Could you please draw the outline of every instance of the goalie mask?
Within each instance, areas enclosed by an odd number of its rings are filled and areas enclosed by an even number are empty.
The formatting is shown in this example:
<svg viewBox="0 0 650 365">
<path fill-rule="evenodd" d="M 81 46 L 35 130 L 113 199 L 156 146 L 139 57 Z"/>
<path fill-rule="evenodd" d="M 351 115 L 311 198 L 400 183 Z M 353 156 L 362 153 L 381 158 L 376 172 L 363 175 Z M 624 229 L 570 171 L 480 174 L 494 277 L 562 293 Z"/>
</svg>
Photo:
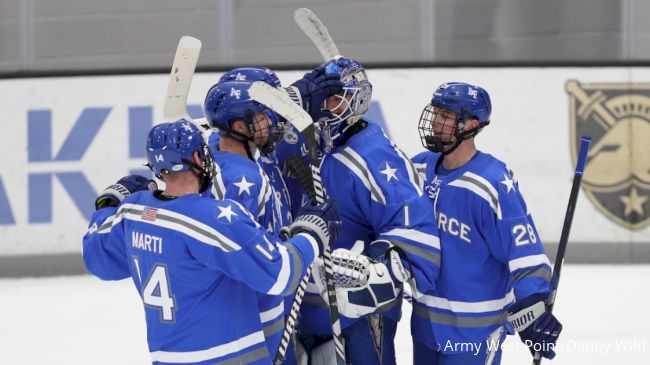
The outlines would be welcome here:
<svg viewBox="0 0 650 365">
<path fill-rule="evenodd" d="M 343 93 L 339 95 L 335 95 L 326 99 L 323 107 L 331 112 L 332 117 L 320 120 L 322 129 L 321 135 L 325 144 L 333 145 L 346 129 L 358 121 L 364 113 L 368 110 L 372 94 L 372 86 L 367 77 L 366 72 L 361 64 L 351 58 L 341 57 L 330 61 L 321 66 L 325 68 L 325 74 L 338 76 L 343 84 Z"/>
<path fill-rule="evenodd" d="M 460 82 L 451 82 L 440 85 L 434 92 L 430 104 L 425 107 L 421 115 L 418 128 L 421 140 L 424 147 L 433 152 L 440 152 L 448 154 L 455 150 L 462 141 L 473 137 L 485 126 L 490 123 L 491 104 L 489 95 L 483 88 Z M 478 120 L 480 126 L 464 131 L 465 123 L 473 119 Z"/>
<path fill-rule="evenodd" d="M 284 133 L 284 124 L 281 118 L 274 112 L 251 98 L 248 93 L 248 89 L 255 80 L 247 81 L 228 81 L 214 85 L 208 92 L 204 104 L 204 112 L 207 120 L 211 126 L 217 128 L 228 136 L 244 144 L 251 160 L 253 156 L 248 147 L 248 140 L 254 143 L 263 155 L 268 155 L 274 150 Z M 231 124 L 237 120 L 243 121 L 246 127 L 246 132 L 242 133 L 233 129 Z"/>
<path fill-rule="evenodd" d="M 172 123 L 164 123 L 154 126 L 150 131 L 147 137 L 146 147 L 147 165 L 154 173 L 157 178 L 164 181 L 164 174 L 191 171 L 199 178 L 200 192 L 202 193 L 208 189 L 212 178 L 211 173 L 213 161 L 209 147 L 205 144 L 202 133 L 194 124 L 184 119 L 180 119 Z M 197 151 L 203 165 L 197 165 L 193 160 L 193 155 Z"/>
</svg>

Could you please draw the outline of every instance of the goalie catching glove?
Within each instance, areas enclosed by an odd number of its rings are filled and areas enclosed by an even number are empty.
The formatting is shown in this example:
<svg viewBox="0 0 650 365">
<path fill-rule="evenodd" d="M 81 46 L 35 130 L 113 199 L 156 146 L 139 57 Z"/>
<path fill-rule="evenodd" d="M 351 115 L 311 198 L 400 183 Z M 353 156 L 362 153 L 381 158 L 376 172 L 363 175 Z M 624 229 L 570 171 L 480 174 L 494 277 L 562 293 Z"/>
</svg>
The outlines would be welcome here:
<svg viewBox="0 0 650 365">
<path fill-rule="evenodd" d="M 544 300 L 546 296 L 538 294 L 524 299 L 520 302 L 515 303 L 509 310 L 508 320 L 513 328 L 518 332 L 521 339 L 529 348 L 531 353 L 538 352 L 544 357 L 552 360 L 556 355 L 554 349 L 560 334 L 562 330 L 562 326 L 552 313 L 546 310 L 546 305 Z"/>
<path fill-rule="evenodd" d="M 404 266 L 398 252 L 392 250 L 385 253 L 386 260 L 378 261 L 353 251 L 341 248 L 333 251 L 332 256 L 334 283 L 336 287 L 337 302 L 340 313 L 349 318 L 356 318 L 382 311 L 383 307 L 398 299 L 402 291 L 402 284 L 410 276 L 402 274 L 409 272 Z M 320 259 L 316 261 L 318 275 L 314 275 L 314 280 L 322 297 L 327 301 L 325 269 L 322 260 Z"/>
</svg>

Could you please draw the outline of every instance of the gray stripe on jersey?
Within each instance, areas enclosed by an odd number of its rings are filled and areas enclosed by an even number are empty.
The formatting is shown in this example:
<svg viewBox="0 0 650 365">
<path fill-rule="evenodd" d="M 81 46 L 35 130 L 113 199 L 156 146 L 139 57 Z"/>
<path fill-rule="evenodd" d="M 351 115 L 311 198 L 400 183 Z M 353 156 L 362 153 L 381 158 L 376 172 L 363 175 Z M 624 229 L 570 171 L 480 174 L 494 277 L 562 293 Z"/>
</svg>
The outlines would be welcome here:
<svg viewBox="0 0 650 365">
<path fill-rule="evenodd" d="M 293 274 L 289 286 L 285 292 L 291 293 L 295 292 L 302 277 L 300 268 L 302 267 L 303 263 L 301 257 L 297 251 L 297 250 L 292 244 L 288 242 L 284 242 L 284 244 L 293 259 L 293 269 L 292 267 Z"/>
<path fill-rule="evenodd" d="M 377 191 L 373 183 L 374 179 L 370 174 L 366 168 L 360 163 L 348 152 L 348 151 L 344 150 L 339 153 L 343 156 L 359 170 L 364 176 L 368 182 L 371 193 L 375 199 L 377 201 L 385 205 L 387 204 L 382 194 Z"/>
<path fill-rule="evenodd" d="M 268 350 L 265 345 L 263 347 L 255 349 L 249 352 L 245 353 L 233 358 L 211 364 L 212 365 L 236 365 L 247 364 L 256 361 L 260 360 L 265 357 L 269 356 Z"/>
<path fill-rule="evenodd" d="M 492 193 L 490 189 L 481 182 L 468 176 L 464 175 L 460 176 L 457 180 L 467 181 L 466 182 L 473 184 L 485 192 L 490 198 L 495 208 L 499 206 L 499 202 L 497 197 Z"/>
<path fill-rule="evenodd" d="M 406 252 L 423 258 L 439 267 L 441 263 L 441 259 L 440 254 L 434 253 L 409 243 L 402 241 L 391 239 L 381 239 L 389 242 L 394 245 L 400 248 Z"/>
<path fill-rule="evenodd" d="M 180 219 L 173 217 L 168 216 L 162 213 L 158 213 L 156 216 L 156 220 L 161 220 L 166 221 L 180 225 L 188 229 L 198 233 L 211 239 L 219 243 L 224 250 L 228 252 L 235 251 L 237 250 L 225 242 L 218 237 L 207 231 L 190 223 Z M 128 208 L 120 209 L 120 214 L 129 214 L 141 215 L 144 210 L 140 209 Z M 152 221 L 151 224 L 155 224 Z"/>
<path fill-rule="evenodd" d="M 118 214 L 111 216 L 105 220 L 103 224 L 95 231 L 98 233 L 104 233 L 105 230 L 109 231 L 112 227 L 114 221 L 121 213 L 118 212 Z"/>
<path fill-rule="evenodd" d="M 538 277 L 543 279 L 548 282 L 550 282 L 552 275 L 551 271 L 544 267 L 540 267 L 535 269 L 529 270 L 521 270 L 514 274 L 512 278 L 513 282 L 516 282 L 526 277 Z"/>
<path fill-rule="evenodd" d="M 274 334 L 283 330 L 284 328 L 284 315 L 280 315 L 274 322 L 267 326 L 263 328 L 263 330 L 265 338 L 267 338 Z"/>
<path fill-rule="evenodd" d="M 494 315 L 478 317 L 460 317 L 452 315 L 429 311 L 421 305 L 413 305 L 413 312 L 418 316 L 426 319 L 434 323 L 449 325 L 451 326 L 465 328 L 475 328 L 486 327 L 498 324 L 501 324 L 505 322 L 507 318 L 507 312 L 504 312 Z"/>
<path fill-rule="evenodd" d="M 220 244 L 226 252 L 236 251 L 236 249 L 228 244 L 222 240 L 217 236 L 199 227 L 195 226 L 188 222 L 172 217 L 158 213 L 156 219 L 165 220 L 172 223 L 175 223 L 212 239 Z"/>
<path fill-rule="evenodd" d="M 408 157 L 397 145 L 393 144 L 394 149 L 400 156 L 404 160 L 406 167 L 410 172 L 409 176 L 412 175 L 414 185 L 415 185 L 419 195 L 423 195 L 423 189 L 424 185 L 420 175 L 418 171 L 412 162 Z"/>
</svg>

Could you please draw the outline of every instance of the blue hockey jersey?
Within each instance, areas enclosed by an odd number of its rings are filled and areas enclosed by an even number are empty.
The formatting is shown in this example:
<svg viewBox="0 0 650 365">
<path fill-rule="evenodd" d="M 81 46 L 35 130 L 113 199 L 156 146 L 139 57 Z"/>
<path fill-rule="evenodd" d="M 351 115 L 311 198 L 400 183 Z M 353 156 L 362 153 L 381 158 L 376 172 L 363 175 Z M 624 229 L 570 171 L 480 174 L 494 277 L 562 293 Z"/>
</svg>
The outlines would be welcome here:
<svg viewBox="0 0 650 365">
<path fill-rule="evenodd" d="M 127 197 L 118 208 L 104 208 L 94 213 L 83 241 L 83 259 L 88 271 L 104 280 L 118 280 L 131 277 L 143 301 L 144 306 L 150 355 L 154 364 L 270 363 L 255 293 L 280 296 L 294 291 L 318 250 L 316 241 L 311 237 L 301 234 L 284 243 L 265 233 L 242 206 L 231 200 L 213 200 L 190 194 L 171 200 L 164 199 L 156 192 L 140 192 Z"/>
<path fill-rule="evenodd" d="M 412 331 L 414 338 L 430 347 L 448 353 L 463 352 L 451 344 L 462 343 L 479 343 L 484 341 L 493 330 L 502 325 L 513 332 L 506 320 L 507 309 L 513 302 L 538 293 L 548 293 L 551 275 L 551 267 L 530 214 L 520 193 L 517 181 L 508 167 L 502 162 L 488 154 L 477 152 L 469 162 L 460 168 L 449 171 L 442 167 L 442 155 L 426 151 L 413 157 L 413 161 L 426 180 L 425 190 L 433 203 L 442 247 L 442 264 L 434 296 L 423 293 L 413 293 L 415 299 L 412 322 Z"/>
<path fill-rule="evenodd" d="M 408 256 L 413 265 L 412 269 L 418 289 L 429 294 L 437 278 L 440 262 L 440 248 L 435 224 L 432 219 L 433 211 L 431 204 L 423 193 L 423 182 L 408 157 L 386 136 L 378 125 L 369 122 L 364 129 L 350 137 L 344 145 L 337 147 L 323 158 L 321 166 L 322 181 L 328 195 L 339 203 L 342 225 L 341 235 L 332 245 L 332 249 L 341 248 L 349 249 L 360 239 L 366 246 L 376 240 L 387 241 L 403 250 Z M 316 294 L 317 290 L 309 286 L 301 310 L 302 318 L 300 322 L 301 329 L 307 333 L 323 335 L 332 333 L 328 310 L 324 300 Z M 401 297 L 382 308 L 382 313 L 396 321 L 401 317 Z M 357 320 L 342 316 L 341 322 L 343 329 Z"/>
<path fill-rule="evenodd" d="M 275 190 L 269 177 L 258 163 L 237 154 L 218 150 L 218 133 L 213 133 L 209 142 L 215 161 L 216 177 L 211 192 L 217 200 L 231 199 L 240 203 L 254 216 L 256 221 L 272 235 L 278 237 L 282 226 L 288 224 L 284 218 L 288 212 L 288 202 L 283 211 L 281 198 L 283 194 Z M 261 319 L 270 354 L 274 356 L 280 342 L 284 326 L 285 302 L 285 296 L 269 296 L 262 293 L 257 294 Z M 287 298 L 293 298 L 292 294 Z"/>
</svg>

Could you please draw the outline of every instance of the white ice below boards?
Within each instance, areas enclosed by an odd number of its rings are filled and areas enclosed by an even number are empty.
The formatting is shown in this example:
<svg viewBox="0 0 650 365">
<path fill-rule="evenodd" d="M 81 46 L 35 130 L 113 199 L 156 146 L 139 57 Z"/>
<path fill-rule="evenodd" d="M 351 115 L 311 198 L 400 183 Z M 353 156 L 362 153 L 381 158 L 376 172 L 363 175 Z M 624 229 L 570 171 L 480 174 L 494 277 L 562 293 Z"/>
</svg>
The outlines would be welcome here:
<svg viewBox="0 0 650 365">
<path fill-rule="evenodd" d="M 146 341 L 146 335 L 141 303 L 131 281 L 105 282 L 90 276 L 77 276 L 39 279 L 0 279 L 2 319 L 0 327 L 0 364 L 19 364 L 23 365 L 42 364 L 150 364 Z M 563 272 L 561 285 L 555 310 L 564 327 L 552 365 L 571 364 L 645 364 L 650 358 L 650 318 L 645 315 L 648 301 L 647 280 L 650 276 L 650 266 L 587 266 L 567 265 Z M 530 355 L 518 338 L 510 335 L 505 343 L 502 365 L 531 364 Z M 408 320 L 402 320 L 398 326 L 396 341 L 397 364 L 410 364 L 412 353 Z M 411 306 L 404 303 L 404 319 L 410 316 Z"/>
</svg>

